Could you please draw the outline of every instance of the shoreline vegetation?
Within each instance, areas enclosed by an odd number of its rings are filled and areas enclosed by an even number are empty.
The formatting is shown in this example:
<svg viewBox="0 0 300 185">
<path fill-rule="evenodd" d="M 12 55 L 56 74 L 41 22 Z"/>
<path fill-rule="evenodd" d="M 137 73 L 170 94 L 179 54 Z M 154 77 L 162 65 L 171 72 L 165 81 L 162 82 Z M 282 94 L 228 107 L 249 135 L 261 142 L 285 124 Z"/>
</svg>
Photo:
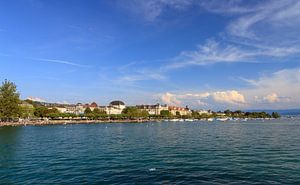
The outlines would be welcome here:
<svg viewBox="0 0 300 185">
<path fill-rule="evenodd" d="M 36 125 L 70 124 L 75 124 L 80 123 L 84 124 L 95 123 L 137 123 L 150 122 L 173 121 L 227 121 L 231 120 L 236 121 L 244 121 L 250 119 L 273 119 L 280 118 L 279 113 L 275 112 L 271 114 L 264 112 L 244 112 L 240 110 L 233 111 L 229 110 L 215 112 L 211 111 L 207 111 L 204 113 L 186 108 L 179 108 L 177 112 L 172 112 L 172 109 L 167 109 L 161 110 L 157 113 L 151 115 L 150 111 L 144 108 L 145 106 L 125 106 L 123 102 L 121 102 L 123 107 L 120 112 L 117 106 L 118 113 L 114 114 L 109 114 L 104 110 L 100 110 L 97 106 L 92 109 L 88 106 L 80 113 L 64 113 L 60 111 L 55 107 L 47 107 L 43 103 L 30 100 L 20 100 L 20 95 L 17 91 L 16 85 L 12 82 L 5 80 L 0 87 L 0 126 Z M 113 103 L 120 103 L 120 101 L 116 101 Z M 185 113 L 181 115 L 180 110 Z M 167 104 L 163 107 L 166 108 Z M 157 104 L 158 108 L 159 104 Z"/>
</svg>

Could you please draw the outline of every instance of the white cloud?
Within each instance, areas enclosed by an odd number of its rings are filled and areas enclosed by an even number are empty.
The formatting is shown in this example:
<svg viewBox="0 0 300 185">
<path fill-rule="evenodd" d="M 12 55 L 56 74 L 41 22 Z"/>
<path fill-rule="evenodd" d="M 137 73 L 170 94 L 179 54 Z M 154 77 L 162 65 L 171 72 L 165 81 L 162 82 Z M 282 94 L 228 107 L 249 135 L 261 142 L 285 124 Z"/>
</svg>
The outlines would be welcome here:
<svg viewBox="0 0 300 185">
<path fill-rule="evenodd" d="M 40 102 L 46 102 L 46 100 L 42 99 L 43 98 L 33 97 L 27 97 L 28 100 Z"/>
<path fill-rule="evenodd" d="M 210 12 L 221 14 L 242 14 L 256 12 L 259 10 L 263 9 L 263 7 L 259 6 L 256 3 L 255 6 L 249 6 L 242 5 L 242 1 L 232 0 L 221 1 L 217 0 L 211 0 L 209 1 L 201 1 L 200 0 L 199 5 L 205 9 Z"/>
<path fill-rule="evenodd" d="M 179 105 L 183 106 L 188 104 L 196 107 L 203 106 L 210 107 L 214 106 L 217 107 L 219 103 L 220 104 L 224 105 L 225 104 L 230 106 L 234 105 L 239 107 L 244 105 L 246 102 L 244 96 L 239 92 L 235 90 L 231 90 L 233 91 L 220 91 L 212 92 L 190 93 L 180 94 L 170 93 L 168 92 L 161 95 L 161 99 L 163 103 L 166 103 L 172 105 Z"/>
<path fill-rule="evenodd" d="M 251 79 L 245 81 L 252 87 L 246 88 L 241 90 L 246 96 L 250 101 L 252 105 L 249 105 L 253 107 L 274 108 L 296 108 L 300 107 L 300 68 L 293 69 L 286 69 L 275 72 L 270 75 L 260 77 L 256 80 Z"/>
<path fill-rule="evenodd" d="M 193 0 L 126 0 L 128 1 L 121 0 L 123 1 L 119 1 L 123 7 L 127 8 L 134 13 L 138 15 L 142 15 L 142 16 L 145 20 L 150 22 L 154 21 L 163 13 L 166 8 L 171 8 L 177 10 L 181 10 L 192 4 Z"/>
<path fill-rule="evenodd" d="M 121 77 L 117 79 L 118 82 L 123 83 L 129 83 L 138 81 L 151 80 L 164 80 L 166 78 L 161 72 L 153 70 L 146 70 L 141 69 L 138 71 L 127 71 L 126 74 L 122 75 Z M 131 74 L 128 74 L 129 73 Z"/>
<path fill-rule="evenodd" d="M 212 98 L 213 98 L 215 102 L 219 103 L 236 104 L 245 104 L 246 102 L 243 94 L 242 94 L 235 90 L 231 90 L 233 91 L 226 91 L 216 92 L 212 93 Z"/>
<path fill-rule="evenodd" d="M 294 55 L 300 53 L 300 48 L 294 47 L 270 47 L 262 46 L 258 45 L 250 47 L 240 47 L 228 44 L 223 45 L 220 43 L 213 40 L 209 40 L 204 44 L 198 46 L 198 50 L 194 51 L 186 51 L 182 52 L 179 56 L 172 60 L 175 62 L 166 65 L 164 69 L 169 69 L 180 68 L 188 66 L 197 65 L 205 65 L 224 62 L 228 63 L 239 62 L 258 62 L 260 61 L 259 57 L 271 57 L 276 58 L 289 56 Z"/>
<path fill-rule="evenodd" d="M 91 67 L 87 65 L 84 65 L 68 61 L 64 60 L 51 59 L 37 58 L 29 58 L 29 59 L 42 62 L 55 63 L 59 64 L 63 64 L 72 66 L 85 68 L 87 67 Z"/>
<path fill-rule="evenodd" d="M 279 97 L 276 93 L 273 93 L 269 94 L 267 96 L 263 97 L 263 100 L 268 102 L 271 103 L 285 102 L 289 102 L 290 100 L 290 98 L 286 97 Z"/>
<path fill-rule="evenodd" d="M 296 19 L 296 20 L 293 18 L 297 17 L 296 18 L 300 16 L 300 2 L 298 1 L 293 1 L 296 3 L 292 4 L 291 4 L 280 11 L 276 12 L 273 13 L 275 13 L 273 17 L 271 17 L 272 20 L 276 20 L 278 21 L 283 20 L 283 21 L 287 19 L 294 19 L 294 20 L 291 21 L 300 21 Z"/>
<path fill-rule="evenodd" d="M 166 63 L 163 63 L 158 74 L 163 75 L 171 70 L 191 66 L 197 66 L 221 63 L 252 62 L 289 62 L 296 63 L 300 55 L 300 40 L 298 36 L 298 31 L 300 27 L 300 2 L 296 0 L 270 1 L 258 1 L 249 3 L 244 0 L 236 0 L 220 1 L 216 0 L 206 1 L 192 1 L 150 0 L 148 1 L 140 1 L 135 8 L 141 11 L 148 21 L 156 21 L 165 11 L 166 7 L 175 10 L 185 10 L 191 5 L 200 7 L 200 11 L 207 11 L 214 14 L 220 14 L 230 19 L 226 28 L 221 34 L 222 41 L 217 41 L 210 39 L 200 45 L 194 50 L 184 50 Z M 160 96 L 165 103 L 186 104 L 189 102 L 199 106 L 208 106 L 212 105 L 225 104 L 250 108 L 296 108 L 300 106 L 300 68 L 280 70 L 271 74 L 255 78 L 245 80 L 247 87 L 231 90 L 222 89 L 217 91 L 205 92 L 207 96 L 197 96 L 204 93 L 166 93 Z M 137 6 L 145 6 L 139 9 Z"/>
<path fill-rule="evenodd" d="M 300 68 L 296 68 L 294 69 L 288 69 L 277 71 L 271 74 L 272 75 L 263 76 L 257 79 L 248 79 L 244 80 L 249 86 L 249 87 L 232 90 L 212 91 L 208 92 L 190 93 L 166 93 L 160 95 L 161 99 L 164 103 L 170 104 L 182 105 L 191 105 L 195 107 L 220 108 L 231 108 L 258 109 L 271 108 L 275 109 L 298 108 L 300 107 Z"/>
<path fill-rule="evenodd" d="M 261 57 L 269 58 L 271 62 L 275 58 L 295 56 L 300 54 L 300 38 L 297 42 L 298 33 L 292 30 L 298 30 L 300 26 L 300 14 L 299 12 L 300 2 L 296 0 L 274 1 L 259 1 L 249 3 L 243 0 L 236 0 L 220 1 L 216 0 L 206 1 L 184 0 L 136 0 L 129 3 L 133 5 L 134 9 L 143 12 L 148 19 L 153 21 L 163 13 L 165 8 L 178 9 L 184 10 L 192 6 L 199 7 L 199 11 L 207 11 L 211 13 L 230 16 L 231 20 L 228 24 L 226 32 L 223 36 L 223 42 L 217 42 L 211 39 L 201 45 L 198 46 L 197 50 L 183 51 L 177 56 L 169 60 L 170 62 L 161 67 L 164 73 L 171 69 L 197 65 L 203 65 L 219 63 L 246 62 L 262 62 Z M 292 23 L 287 27 L 282 25 L 287 23 Z M 264 58 L 263 62 L 267 61 Z"/>
<path fill-rule="evenodd" d="M 265 100 L 271 103 L 274 103 L 279 101 L 278 95 L 275 93 L 271 93 L 273 94 L 270 94 L 263 98 Z"/>
<path fill-rule="evenodd" d="M 181 101 L 177 99 L 179 98 L 175 97 L 178 95 L 174 94 L 168 92 L 164 94 L 161 96 L 161 98 L 162 102 L 170 105 L 180 105 L 181 103 Z"/>
<path fill-rule="evenodd" d="M 231 45 L 228 45 L 224 47 L 221 47 L 219 43 L 213 40 L 208 40 L 204 45 L 200 45 L 198 46 L 198 50 L 194 51 L 185 51 L 180 54 L 175 60 L 176 62 L 172 63 L 167 66 L 167 68 L 179 68 L 192 65 L 203 65 L 216 63 L 221 62 L 234 62 L 241 61 L 251 56 L 251 54 L 247 52 L 243 51 L 236 47 Z"/>
</svg>

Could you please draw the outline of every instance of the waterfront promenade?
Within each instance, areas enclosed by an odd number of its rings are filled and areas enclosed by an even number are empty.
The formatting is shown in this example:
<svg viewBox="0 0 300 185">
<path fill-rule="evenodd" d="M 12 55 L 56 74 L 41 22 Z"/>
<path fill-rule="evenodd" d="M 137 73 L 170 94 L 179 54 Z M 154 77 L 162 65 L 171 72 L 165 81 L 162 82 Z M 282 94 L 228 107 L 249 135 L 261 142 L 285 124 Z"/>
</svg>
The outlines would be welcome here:
<svg viewBox="0 0 300 185">
<path fill-rule="evenodd" d="M 68 124 L 85 124 L 104 123 L 139 123 L 153 121 L 159 121 L 159 120 L 141 119 L 135 119 L 133 120 L 129 119 L 125 119 L 123 120 L 42 120 L 28 121 L 10 122 L 0 122 L 0 127 L 3 126 L 17 126 L 36 125 L 51 125 Z"/>
</svg>

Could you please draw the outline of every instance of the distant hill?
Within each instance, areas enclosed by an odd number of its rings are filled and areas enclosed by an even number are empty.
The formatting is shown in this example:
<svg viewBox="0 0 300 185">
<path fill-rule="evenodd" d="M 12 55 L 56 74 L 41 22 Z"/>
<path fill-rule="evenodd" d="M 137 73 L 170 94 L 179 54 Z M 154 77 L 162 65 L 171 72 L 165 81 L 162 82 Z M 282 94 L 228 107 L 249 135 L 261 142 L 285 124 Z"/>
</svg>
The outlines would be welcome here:
<svg viewBox="0 0 300 185">
<path fill-rule="evenodd" d="M 300 109 L 288 109 L 278 110 L 266 109 L 262 110 L 258 109 L 256 110 L 244 110 L 246 113 L 246 111 L 251 112 L 259 112 L 264 111 L 268 113 L 277 112 L 281 114 L 282 115 L 300 115 Z"/>
</svg>

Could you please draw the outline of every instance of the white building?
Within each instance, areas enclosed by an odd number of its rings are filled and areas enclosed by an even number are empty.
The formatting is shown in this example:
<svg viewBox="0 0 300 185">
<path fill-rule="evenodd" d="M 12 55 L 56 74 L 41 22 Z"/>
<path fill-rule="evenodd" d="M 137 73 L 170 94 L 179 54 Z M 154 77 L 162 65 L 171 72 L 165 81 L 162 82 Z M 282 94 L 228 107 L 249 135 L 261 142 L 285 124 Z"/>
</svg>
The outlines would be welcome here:
<svg viewBox="0 0 300 185">
<path fill-rule="evenodd" d="M 110 102 L 109 106 L 105 107 L 105 110 L 107 114 L 121 114 L 123 110 L 126 107 L 124 102 L 118 100 Z"/>
<path fill-rule="evenodd" d="M 172 115 L 182 115 L 180 116 L 187 115 L 191 115 L 191 110 L 187 107 L 181 107 L 173 106 L 169 106 L 168 109 Z"/>
<path fill-rule="evenodd" d="M 209 110 L 197 110 L 194 112 L 198 112 L 200 115 L 205 114 L 209 115 L 213 113 Z"/>
<path fill-rule="evenodd" d="M 80 114 L 84 114 L 85 108 L 83 104 L 79 103 L 77 103 L 75 107 L 75 114 L 80 115 Z"/>
<path fill-rule="evenodd" d="M 160 115 L 160 112 L 163 110 L 168 110 L 168 106 L 166 105 L 154 104 L 156 105 L 136 105 L 137 108 L 141 110 L 145 110 L 151 115 Z"/>
</svg>

